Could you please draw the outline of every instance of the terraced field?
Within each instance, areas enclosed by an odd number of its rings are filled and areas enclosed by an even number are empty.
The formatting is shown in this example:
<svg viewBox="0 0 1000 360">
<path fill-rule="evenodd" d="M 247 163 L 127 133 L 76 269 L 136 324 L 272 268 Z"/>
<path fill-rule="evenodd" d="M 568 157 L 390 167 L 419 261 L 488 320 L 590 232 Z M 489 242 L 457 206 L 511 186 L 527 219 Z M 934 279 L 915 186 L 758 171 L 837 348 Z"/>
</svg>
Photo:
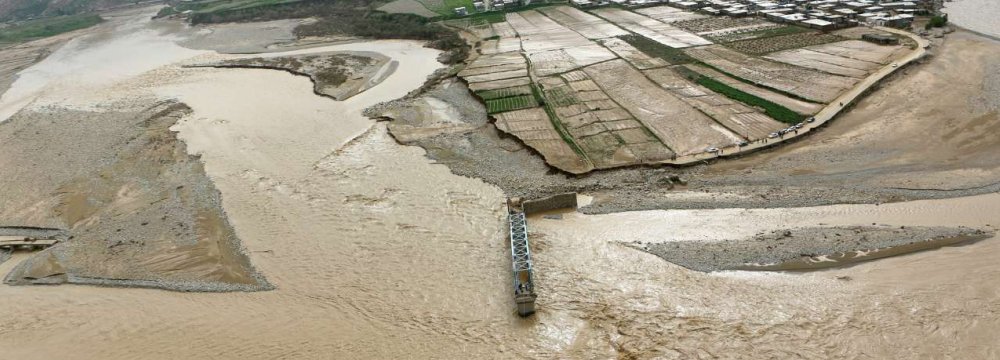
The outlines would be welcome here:
<svg viewBox="0 0 1000 360">
<path fill-rule="evenodd" d="M 589 39 L 600 39 L 619 36 L 628 34 L 628 32 L 600 18 L 582 11 L 573 7 L 565 6 L 558 6 L 545 8 L 538 10 L 559 23 Z"/>
<path fill-rule="evenodd" d="M 522 95 L 518 96 L 515 96 L 499 98 L 488 100 L 486 100 L 487 108 L 488 113 L 492 114 L 515 110 L 537 107 L 539 104 L 533 95 Z"/>
<path fill-rule="evenodd" d="M 500 130 L 514 136 L 540 153 L 551 166 L 576 175 L 596 169 L 697 159 L 723 148 L 736 148 L 761 139 L 813 115 L 871 73 L 906 52 L 902 46 L 885 47 L 753 18 L 708 17 L 664 6 L 632 10 L 601 8 L 586 12 L 569 6 L 551 6 L 507 14 L 473 33 L 486 37 L 478 50 L 481 54 L 458 74 L 484 103 Z M 704 37 L 726 43 L 717 46 Z"/>
<path fill-rule="evenodd" d="M 679 28 L 637 13 L 615 8 L 603 8 L 592 11 L 597 15 L 625 29 L 673 48 L 685 48 L 693 46 L 707 45 L 712 43 L 711 42 L 699 36 Z"/>
<path fill-rule="evenodd" d="M 718 45 L 712 46 L 689 49 L 685 51 L 690 56 L 724 73 L 751 83 L 811 101 L 823 103 L 829 103 L 842 93 L 857 84 L 857 79 L 853 78 L 829 74 L 756 57 L 749 57 L 728 48 Z"/>
</svg>

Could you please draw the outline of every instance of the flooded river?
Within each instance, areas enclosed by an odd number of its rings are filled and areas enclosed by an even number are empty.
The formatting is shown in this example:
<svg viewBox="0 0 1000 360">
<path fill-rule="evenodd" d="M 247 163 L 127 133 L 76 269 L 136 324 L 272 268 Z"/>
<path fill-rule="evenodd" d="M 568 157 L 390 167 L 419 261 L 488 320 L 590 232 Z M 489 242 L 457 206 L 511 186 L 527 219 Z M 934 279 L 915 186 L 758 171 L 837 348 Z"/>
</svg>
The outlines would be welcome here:
<svg viewBox="0 0 1000 360">
<path fill-rule="evenodd" d="M 1000 38 L 1000 24 L 997 20 L 1000 16 L 1000 2 L 993 0 L 954 0 L 945 3 L 945 7 L 944 11 L 949 15 L 949 21 L 970 30 L 991 36 L 995 38 Z"/>
<path fill-rule="evenodd" d="M 137 75 L 124 75 L 112 84 L 101 81 L 76 83 L 118 105 L 177 99 L 190 105 L 195 113 L 173 127 L 194 153 L 201 154 L 208 173 L 222 193 L 224 208 L 255 265 L 278 289 L 251 293 L 192 293 L 82 286 L 28 287 L 0 286 L 0 348 L 4 358 L 176 359 L 181 358 L 245 359 L 250 358 L 781 358 L 997 358 L 1000 329 L 1000 290 L 994 283 L 1000 275 L 1000 242 L 996 239 L 808 274 L 744 272 L 698 273 L 618 244 L 623 241 L 704 241 L 790 226 L 873 224 L 990 227 L 1000 225 L 1000 195 L 882 205 L 846 205 L 797 209 L 657 211 L 590 216 L 572 213 L 559 220 L 529 219 L 538 283 L 538 315 L 527 320 L 516 317 L 510 286 L 510 260 L 504 230 L 504 193 L 489 184 L 451 174 L 447 168 L 426 158 L 422 149 L 397 145 L 383 126 L 360 116 L 362 108 L 403 95 L 441 65 L 433 61 L 437 53 L 412 42 L 380 41 L 317 49 L 378 51 L 399 61 L 399 69 L 377 87 L 341 103 L 313 95 L 310 80 L 278 71 L 180 68 L 173 60 Z M 34 104 L 77 106 L 89 97 L 63 98 L 39 86 Z M 68 60 L 93 53 L 81 48 L 62 54 Z M 5 274 L 24 254 L 0 266 Z"/>
</svg>

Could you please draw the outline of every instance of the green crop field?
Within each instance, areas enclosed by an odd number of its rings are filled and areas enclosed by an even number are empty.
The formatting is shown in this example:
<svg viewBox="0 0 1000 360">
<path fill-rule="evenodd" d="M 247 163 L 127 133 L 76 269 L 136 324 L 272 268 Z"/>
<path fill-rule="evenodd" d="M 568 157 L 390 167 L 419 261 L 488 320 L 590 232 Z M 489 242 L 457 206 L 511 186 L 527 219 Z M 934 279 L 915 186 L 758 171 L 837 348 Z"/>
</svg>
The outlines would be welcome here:
<svg viewBox="0 0 1000 360">
<path fill-rule="evenodd" d="M 674 65 L 691 63 L 695 60 L 690 57 L 680 49 L 672 48 L 664 45 L 640 35 L 624 35 L 618 37 L 622 40 L 628 43 L 642 52 L 651 57 L 663 59 Z"/>
<path fill-rule="evenodd" d="M 0 29 L 0 43 L 14 43 L 52 36 L 71 31 L 89 27 L 98 24 L 104 20 L 98 15 L 94 14 L 81 14 L 75 15 L 46 18 L 22 22 Z"/>
<path fill-rule="evenodd" d="M 493 90 L 489 90 L 476 92 L 476 95 L 485 100 L 490 100 L 508 97 L 523 95 L 531 95 L 532 93 L 530 86 L 526 85 L 522 86 Z"/>
<path fill-rule="evenodd" d="M 539 104 L 532 95 L 522 95 L 518 96 L 501 98 L 486 101 L 488 113 L 492 114 L 528 108 L 537 107 Z"/>
<path fill-rule="evenodd" d="M 705 76 L 699 76 L 696 80 L 697 83 L 715 92 L 723 95 L 733 100 L 741 102 L 750 106 L 764 109 L 765 114 L 778 121 L 789 124 L 795 124 L 804 120 L 804 116 L 797 113 L 785 107 L 753 95 L 744 92 L 728 85 Z"/>
<path fill-rule="evenodd" d="M 573 90 L 567 86 L 562 86 L 554 88 L 545 91 L 545 98 L 547 103 L 557 107 L 572 105 L 580 102 Z"/>
</svg>

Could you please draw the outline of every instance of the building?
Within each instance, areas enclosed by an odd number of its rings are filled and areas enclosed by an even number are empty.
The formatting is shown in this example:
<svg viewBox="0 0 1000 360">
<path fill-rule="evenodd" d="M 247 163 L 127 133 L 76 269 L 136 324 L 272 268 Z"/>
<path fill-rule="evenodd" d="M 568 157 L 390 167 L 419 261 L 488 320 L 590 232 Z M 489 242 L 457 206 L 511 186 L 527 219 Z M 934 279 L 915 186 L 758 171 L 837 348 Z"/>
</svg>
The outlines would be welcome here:
<svg viewBox="0 0 1000 360">
<path fill-rule="evenodd" d="M 824 31 L 830 31 L 836 29 L 836 24 L 832 22 L 824 20 L 818 19 L 811 19 L 805 20 L 800 22 L 800 24 L 807 27 Z"/>
<path fill-rule="evenodd" d="M 893 36 L 882 34 L 878 34 L 871 33 L 862 35 L 863 40 L 875 43 L 882 45 L 899 45 L 899 39 Z"/>
</svg>

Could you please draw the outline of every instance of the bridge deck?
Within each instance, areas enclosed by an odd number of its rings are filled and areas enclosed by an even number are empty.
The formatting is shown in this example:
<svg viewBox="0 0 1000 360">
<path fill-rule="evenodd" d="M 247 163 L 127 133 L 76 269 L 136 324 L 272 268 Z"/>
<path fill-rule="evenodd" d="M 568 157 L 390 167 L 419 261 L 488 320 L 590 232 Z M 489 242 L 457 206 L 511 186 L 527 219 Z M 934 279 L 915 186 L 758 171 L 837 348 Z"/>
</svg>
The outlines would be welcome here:
<svg viewBox="0 0 1000 360">
<path fill-rule="evenodd" d="M 43 248 L 52 246 L 58 243 L 60 240 L 52 239 L 41 239 L 19 236 L 0 236 L 0 249 L 8 250 L 18 248 Z"/>
<path fill-rule="evenodd" d="M 509 209 L 508 218 L 510 229 L 510 239 L 512 259 L 513 283 L 515 292 L 515 300 L 518 306 L 518 312 L 520 316 L 527 316 L 535 313 L 534 302 L 537 296 L 534 291 L 533 276 L 533 270 L 525 214 L 518 209 Z"/>
</svg>

